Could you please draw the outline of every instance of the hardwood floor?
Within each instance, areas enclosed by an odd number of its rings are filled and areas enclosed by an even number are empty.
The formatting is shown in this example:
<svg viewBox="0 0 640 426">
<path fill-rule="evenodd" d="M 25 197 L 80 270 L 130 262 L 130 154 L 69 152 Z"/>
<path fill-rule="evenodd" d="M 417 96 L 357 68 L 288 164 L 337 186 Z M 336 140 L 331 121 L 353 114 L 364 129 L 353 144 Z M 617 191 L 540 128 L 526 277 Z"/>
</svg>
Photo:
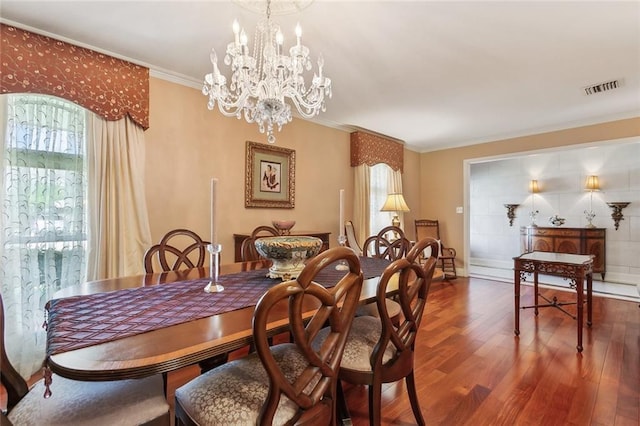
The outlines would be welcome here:
<svg viewBox="0 0 640 426">
<path fill-rule="evenodd" d="M 459 278 L 450 282 L 435 282 L 432 286 L 417 345 L 415 368 L 421 406 L 427 425 L 590 425 L 624 426 L 640 424 L 640 308 L 637 303 L 594 296 L 594 324 L 590 329 L 585 326 L 583 354 L 576 353 L 576 321 L 554 308 L 543 308 L 536 319 L 532 308 L 521 311 L 521 335 L 514 337 L 513 284 L 488 280 Z M 403 382 L 385 386 L 383 393 L 383 423 L 390 425 L 407 425 L 415 423 Z M 345 385 L 345 392 L 354 425 L 368 425 L 368 400 L 366 387 Z M 544 295 L 557 295 L 560 300 L 572 300 L 573 294 L 556 290 L 542 289 Z M 186 374 L 177 374 L 169 381 L 172 386 L 187 379 Z M 523 285 L 523 302 L 531 301 L 532 289 Z"/>
<path fill-rule="evenodd" d="M 624 426 L 640 424 L 640 308 L 636 302 L 594 297 L 594 325 L 584 331 L 584 350 L 582 354 L 576 352 L 576 321 L 554 308 L 543 308 L 536 319 L 532 309 L 521 310 L 521 335 L 514 337 L 513 284 L 479 279 L 459 278 L 450 282 L 435 282 L 432 286 L 417 345 L 415 368 L 421 406 L 427 425 L 590 425 Z M 385 386 L 383 390 L 383 421 L 385 425 L 406 425 L 415 424 L 403 382 Z M 364 387 L 345 385 L 345 393 L 354 426 L 368 425 L 367 391 Z M 170 374 L 168 399 L 173 406 L 173 390 L 197 374 L 197 368 L 193 367 Z M 544 295 L 557 295 L 560 300 L 572 300 L 573 294 L 556 290 L 542 289 Z M 523 286 L 523 302 L 528 303 L 532 296 L 532 288 Z M 243 356 L 242 351 L 233 356 Z"/>
</svg>

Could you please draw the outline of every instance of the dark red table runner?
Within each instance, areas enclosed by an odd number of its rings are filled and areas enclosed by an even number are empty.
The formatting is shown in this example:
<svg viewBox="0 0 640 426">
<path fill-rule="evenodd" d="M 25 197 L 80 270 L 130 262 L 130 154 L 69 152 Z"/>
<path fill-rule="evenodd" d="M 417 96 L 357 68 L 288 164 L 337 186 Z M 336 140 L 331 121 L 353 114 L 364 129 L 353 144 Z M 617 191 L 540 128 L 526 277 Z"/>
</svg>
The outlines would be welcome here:
<svg viewBox="0 0 640 426">
<path fill-rule="evenodd" d="M 162 284 L 150 287 L 143 287 L 51 300 L 47 305 L 47 356 L 134 335 L 255 305 L 261 296 L 272 286 L 282 281 L 267 278 L 264 270 L 255 270 L 220 276 L 220 283 L 226 288 L 221 293 L 206 293 L 202 290 L 210 282 L 208 278 Z M 389 263 L 385 260 L 362 257 L 360 261 L 365 279 L 379 276 Z M 328 266 L 316 277 L 316 281 L 328 287 L 334 286 L 345 273 L 342 271 L 336 271 L 334 266 Z"/>
</svg>

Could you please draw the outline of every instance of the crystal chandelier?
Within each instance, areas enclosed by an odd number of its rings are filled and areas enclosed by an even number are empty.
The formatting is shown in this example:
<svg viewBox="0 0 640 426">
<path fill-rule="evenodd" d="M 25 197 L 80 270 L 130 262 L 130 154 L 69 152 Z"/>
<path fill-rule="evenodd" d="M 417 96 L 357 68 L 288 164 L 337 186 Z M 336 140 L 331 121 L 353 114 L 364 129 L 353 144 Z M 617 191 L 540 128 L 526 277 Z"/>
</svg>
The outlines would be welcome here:
<svg viewBox="0 0 640 426">
<path fill-rule="evenodd" d="M 261 133 L 267 133 L 267 142 L 275 143 L 274 124 L 280 132 L 283 125 L 292 121 L 291 107 L 284 99 L 289 98 L 301 116 L 308 119 L 318 115 L 320 111 L 325 111 L 325 96 L 331 97 L 331 80 L 323 75 L 324 62 L 321 55 L 318 60 L 318 73 L 314 75 L 309 88 L 305 84 L 303 73 L 312 69 L 308 48 L 301 44 L 301 29 L 299 23 L 296 28 L 297 43 L 289 49 L 289 56 L 283 53 L 283 36 L 279 26 L 271 20 L 271 0 L 267 0 L 266 20 L 262 20 L 257 26 L 252 55 L 249 51 L 247 35 L 235 20 L 233 24 L 233 32 L 236 38 L 227 46 L 224 63 L 231 66 L 232 75 L 228 87 L 226 77 L 220 73 L 217 63 L 217 55 L 213 48 L 210 56 L 214 71 L 206 75 L 204 81 L 203 94 L 209 97 L 208 107 L 211 111 L 217 102 L 220 112 L 227 117 L 236 116 L 239 120 L 243 114 L 247 122 L 258 124 Z"/>
</svg>

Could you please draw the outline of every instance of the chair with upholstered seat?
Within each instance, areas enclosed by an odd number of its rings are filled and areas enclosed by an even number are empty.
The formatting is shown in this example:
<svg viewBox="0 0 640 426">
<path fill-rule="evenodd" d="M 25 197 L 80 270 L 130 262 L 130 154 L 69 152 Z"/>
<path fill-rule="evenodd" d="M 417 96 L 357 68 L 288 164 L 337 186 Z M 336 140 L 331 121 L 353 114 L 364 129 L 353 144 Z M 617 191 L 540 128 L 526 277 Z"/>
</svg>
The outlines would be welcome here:
<svg viewBox="0 0 640 426">
<path fill-rule="evenodd" d="M 160 374 L 142 379 L 101 382 L 85 382 L 70 380 L 54 374 L 50 385 L 52 394 L 48 399 L 44 399 L 45 387 L 43 378 L 29 388 L 24 378 L 18 373 L 10 362 L 6 353 L 4 337 L 5 328 L 4 305 L 0 295 L 0 376 L 2 384 L 6 388 L 8 414 L 6 418 L 14 425 L 72 425 L 85 424 L 110 426 L 115 425 L 170 425 L 169 405 L 166 400 L 163 390 L 163 382 Z"/>
<path fill-rule="evenodd" d="M 208 252 L 207 247 L 210 243 L 204 240 L 196 233 L 190 230 L 181 228 L 169 231 L 164 235 L 159 243 L 154 245 L 147 250 L 144 256 L 144 267 L 146 273 L 178 271 L 186 269 L 199 268 L 204 267 L 208 259 Z M 199 362 L 201 372 L 207 371 L 228 361 L 228 354 L 222 354 L 203 361 Z M 158 264 L 159 268 L 154 268 L 154 264 Z"/>
<path fill-rule="evenodd" d="M 207 247 L 210 243 L 202 239 L 199 235 L 192 231 L 187 229 L 175 229 L 166 233 L 158 244 L 151 246 L 146 252 L 144 256 L 144 267 L 146 273 L 174 271 L 199 267 L 203 267 L 208 257 L 208 252 Z M 153 268 L 157 261 L 158 268 Z"/>
<path fill-rule="evenodd" d="M 337 375 L 345 343 L 359 298 L 363 280 L 358 257 L 348 248 L 336 247 L 321 253 L 309 261 L 297 279 L 276 284 L 263 295 L 256 306 L 253 317 L 253 331 L 257 352 L 229 363 L 196 378 L 176 390 L 175 395 L 176 425 L 270 424 L 336 424 Z M 270 346 L 267 338 L 271 320 L 270 315 L 274 312 L 288 312 L 289 328 L 294 336 L 294 342 Z M 349 268 L 336 285 L 327 289 L 319 279 L 318 273 L 329 266 L 335 272 L 332 262 L 345 260 Z M 315 337 L 328 321 L 329 326 L 320 342 Z M 288 302 L 288 311 L 285 306 L 282 302 Z M 308 311 L 314 312 L 310 319 Z"/>
<path fill-rule="evenodd" d="M 363 255 L 367 257 L 375 257 L 385 259 L 392 261 L 404 257 L 408 251 L 410 246 L 410 241 L 405 237 L 404 233 L 400 228 L 393 226 L 387 226 L 376 234 L 367 238 L 363 246 Z M 359 306 L 356 313 L 357 316 L 366 316 L 364 315 L 378 316 L 377 307 L 375 303 L 369 303 L 364 305 Z M 394 300 L 387 298 L 387 310 L 396 323 L 401 313 L 400 305 Z M 398 238 L 392 240 L 387 237 L 392 235 Z"/>
<path fill-rule="evenodd" d="M 430 257 L 421 265 L 417 258 L 426 247 L 430 247 L 435 253 L 437 241 L 429 238 L 418 241 L 405 258 L 395 261 L 385 269 L 379 281 L 376 301 L 380 314 L 379 318 L 369 316 L 355 317 L 341 363 L 339 376 L 340 380 L 359 385 L 367 385 L 369 393 L 369 425 L 381 425 L 381 394 L 382 384 L 394 382 L 404 378 L 413 413 L 418 424 L 424 425 L 425 421 L 420 410 L 414 375 L 414 358 L 415 344 L 427 299 L 436 263 L 436 257 Z M 398 284 L 398 298 L 403 314 L 399 324 L 394 324 L 386 308 L 387 293 L 391 282 Z"/>
<path fill-rule="evenodd" d="M 442 271 L 446 280 L 457 278 L 457 274 L 455 261 L 456 255 L 456 250 L 445 246 L 440 237 L 439 224 L 439 220 L 423 219 L 415 220 L 415 228 L 416 240 L 429 237 L 438 240 L 440 246 L 440 250 L 438 254 L 438 261 L 440 262 Z"/>
<path fill-rule="evenodd" d="M 261 237 L 270 236 L 276 236 L 280 235 L 278 231 L 274 228 L 269 226 L 259 226 L 254 229 L 250 235 L 242 241 L 241 248 L 241 257 L 242 261 L 251 261 L 258 260 L 263 258 L 258 252 L 255 246 L 255 240 Z"/>
</svg>

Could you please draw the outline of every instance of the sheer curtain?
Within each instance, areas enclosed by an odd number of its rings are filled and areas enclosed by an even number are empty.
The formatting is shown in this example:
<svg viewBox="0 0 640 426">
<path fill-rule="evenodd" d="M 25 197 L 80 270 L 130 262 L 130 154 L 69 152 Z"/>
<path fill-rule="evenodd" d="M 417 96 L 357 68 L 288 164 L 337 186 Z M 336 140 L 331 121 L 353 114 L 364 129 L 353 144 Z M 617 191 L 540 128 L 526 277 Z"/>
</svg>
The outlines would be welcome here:
<svg viewBox="0 0 640 426">
<path fill-rule="evenodd" d="M 375 235 L 383 228 L 391 225 L 391 221 L 393 217 L 393 213 L 380 211 L 388 195 L 391 191 L 390 184 L 390 176 L 392 169 L 387 164 L 379 163 L 370 168 L 370 224 L 369 235 Z"/>
<path fill-rule="evenodd" d="M 21 374 L 27 377 L 41 367 L 44 356 L 45 333 L 42 327 L 44 317 L 43 308 L 54 292 L 67 286 L 84 282 L 86 266 L 86 175 L 85 110 L 70 102 L 48 95 L 2 95 L 4 125 L 0 127 L 0 135 L 4 144 L 2 163 L 3 169 L 0 196 L 3 208 L 1 222 L 2 238 L 0 264 L 1 287 L 7 321 L 6 336 L 9 356 Z"/>
</svg>

